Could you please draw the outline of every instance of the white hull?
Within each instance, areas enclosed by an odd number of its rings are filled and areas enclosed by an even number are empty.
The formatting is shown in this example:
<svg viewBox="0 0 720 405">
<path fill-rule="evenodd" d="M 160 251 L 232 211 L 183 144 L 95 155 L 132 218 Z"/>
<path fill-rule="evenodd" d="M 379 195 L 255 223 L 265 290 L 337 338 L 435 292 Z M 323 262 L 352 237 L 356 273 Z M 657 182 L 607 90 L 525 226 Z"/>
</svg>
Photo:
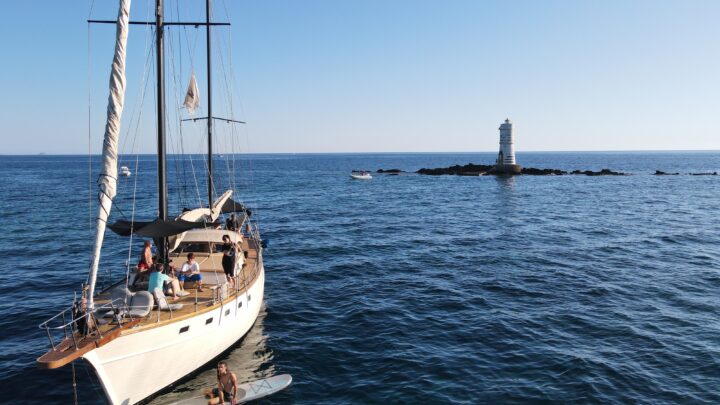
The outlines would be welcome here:
<svg viewBox="0 0 720 405">
<path fill-rule="evenodd" d="M 351 174 L 351 178 L 361 180 L 371 180 L 372 178 L 372 176 L 370 175 L 357 175 Z"/>
<path fill-rule="evenodd" d="M 101 347 L 88 352 L 83 356 L 94 368 L 108 398 L 112 404 L 133 404 L 150 396 L 191 373 L 226 350 L 248 332 L 256 320 L 263 301 L 264 287 L 264 270 L 260 261 L 261 268 L 257 279 L 249 290 L 219 308 L 170 324 L 134 333 L 130 331 Z M 180 333 L 181 328 L 190 326 L 186 332 Z M 212 322 L 206 323 L 210 317 Z"/>
</svg>

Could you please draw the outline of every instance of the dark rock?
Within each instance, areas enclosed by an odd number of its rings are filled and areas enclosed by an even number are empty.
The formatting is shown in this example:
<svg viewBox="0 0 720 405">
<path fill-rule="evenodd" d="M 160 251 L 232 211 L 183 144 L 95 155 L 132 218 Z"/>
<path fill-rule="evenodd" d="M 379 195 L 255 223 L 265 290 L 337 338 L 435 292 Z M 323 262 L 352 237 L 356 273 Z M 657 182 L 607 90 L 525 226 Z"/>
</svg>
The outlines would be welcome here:
<svg viewBox="0 0 720 405">
<path fill-rule="evenodd" d="M 511 165 L 518 168 L 515 172 L 510 172 L 501 170 L 495 165 L 479 165 L 470 163 L 464 166 L 456 165 L 445 168 L 422 168 L 415 173 L 426 175 L 458 175 L 462 176 L 495 175 L 510 175 L 514 174 L 533 175 L 565 175 L 569 173 L 563 170 L 555 169 L 521 168 L 517 165 Z M 627 174 L 620 172 L 615 172 L 609 169 L 603 169 L 597 172 L 588 170 L 584 171 L 576 170 L 570 174 L 581 174 L 591 176 L 613 175 L 615 176 Z M 383 172 L 388 173 L 388 170 Z M 379 170 L 378 172 L 383 173 Z"/>
<path fill-rule="evenodd" d="M 668 173 L 658 170 L 656 170 L 655 175 L 679 175 L 679 173 Z"/>
<path fill-rule="evenodd" d="M 596 172 L 589 170 L 584 171 L 576 170 L 572 171 L 571 174 L 575 174 L 577 175 L 581 174 L 591 176 L 598 176 L 609 175 L 616 176 L 625 175 L 625 173 L 619 172 L 615 172 L 609 169 L 603 169 L 600 171 Z"/>
<path fill-rule="evenodd" d="M 494 166 L 490 165 L 477 165 L 470 163 L 464 166 L 456 165 L 446 168 L 435 168 L 431 169 L 427 168 L 421 168 L 415 173 L 426 175 L 453 175 L 476 176 L 489 172 Z"/>
<path fill-rule="evenodd" d="M 692 173 L 690 174 L 696 176 L 709 175 L 718 175 L 718 173 L 716 172 L 713 172 L 709 173 Z"/>
<path fill-rule="evenodd" d="M 396 174 L 402 173 L 403 171 L 399 169 L 379 169 L 378 168 L 377 173 Z"/>
<path fill-rule="evenodd" d="M 568 174 L 566 173 L 568 172 L 557 169 L 548 169 L 528 168 L 523 168 L 521 173 L 525 175 L 563 175 Z"/>
</svg>

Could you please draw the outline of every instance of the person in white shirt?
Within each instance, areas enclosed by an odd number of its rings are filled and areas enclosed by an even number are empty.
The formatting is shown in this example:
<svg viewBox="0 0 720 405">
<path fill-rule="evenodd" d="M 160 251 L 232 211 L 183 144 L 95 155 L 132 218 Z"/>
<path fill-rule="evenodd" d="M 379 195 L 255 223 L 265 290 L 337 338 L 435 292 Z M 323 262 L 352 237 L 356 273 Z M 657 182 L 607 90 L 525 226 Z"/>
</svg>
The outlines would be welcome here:
<svg viewBox="0 0 720 405">
<path fill-rule="evenodd" d="M 199 264 L 195 261 L 194 257 L 194 253 L 190 252 L 187 256 L 187 262 L 185 262 L 180 270 L 178 278 L 180 282 L 181 289 L 185 290 L 184 289 L 184 281 L 192 281 L 197 282 L 197 289 L 199 292 L 203 292 L 202 285 L 202 277 Z"/>
</svg>

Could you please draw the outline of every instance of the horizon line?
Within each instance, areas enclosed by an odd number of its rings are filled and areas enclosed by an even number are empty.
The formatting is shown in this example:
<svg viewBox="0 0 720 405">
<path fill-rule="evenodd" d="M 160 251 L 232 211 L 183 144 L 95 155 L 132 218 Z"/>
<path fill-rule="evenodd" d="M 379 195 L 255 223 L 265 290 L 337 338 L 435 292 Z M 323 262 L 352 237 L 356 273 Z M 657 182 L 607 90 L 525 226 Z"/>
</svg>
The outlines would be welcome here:
<svg viewBox="0 0 720 405">
<path fill-rule="evenodd" d="M 373 152 L 369 151 L 352 152 L 350 151 L 335 151 L 333 152 L 249 152 L 227 153 L 215 153 L 214 156 L 227 154 L 230 155 L 344 155 L 355 154 L 359 155 L 366 154 L 476 154 L 496 153 L 496 151 L 394 151 Z M 720 149 L 618 149 L 616 150 L 516 150 L 516 153 L 661 153 L 684 152 L 720 152 Z M 101 153 L 90 154 L 84 153 L 41 153 L 0 153 L 0 156 L 99 156 Z M 117 156 L 155 156 L 157 153 L 122 153 Z M 206 153 L 196 153 L 186 154 L 168 153 L 167 156 L 195 155 L 206 155 Z"/>
</svg>

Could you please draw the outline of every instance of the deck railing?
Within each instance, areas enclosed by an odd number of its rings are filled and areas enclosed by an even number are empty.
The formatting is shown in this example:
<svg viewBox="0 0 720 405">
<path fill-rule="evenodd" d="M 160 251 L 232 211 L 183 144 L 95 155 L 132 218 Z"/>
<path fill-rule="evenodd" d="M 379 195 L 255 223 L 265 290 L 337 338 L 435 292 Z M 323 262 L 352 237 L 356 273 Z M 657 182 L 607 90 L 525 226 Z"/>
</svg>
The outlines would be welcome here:
<svg viewBox="0 0 720 405">
<path fill-rule="evenodd" d="M 122 314 L 129 314 L 129 308 L 123 299 L 119 298 L 97 307 L 92 311 L 86 311 L 78 316 L 74 315 L 75 306 L 66 309 L 45 321 L 39 324 L 39 328 L 45 331 L 52 349 L 56 350 L 57 346 L 53 337 L 53 335 L 62 337 L 62 341 L 71 337 L 75 350 L 78 350 L 78 341 L 97 332 L 98 337 L 102 338 L 102 333 L 99 327 L 106 323 L 98 320 L 96 314 L 106 313 L 112 311 L 112 318 L 120 328 L 123 323 L 123 318 Z M 131 316 L 128 320 L 132 320 Z M 86 330 L 80 330 L 82 328 Z"/>
</svg>

